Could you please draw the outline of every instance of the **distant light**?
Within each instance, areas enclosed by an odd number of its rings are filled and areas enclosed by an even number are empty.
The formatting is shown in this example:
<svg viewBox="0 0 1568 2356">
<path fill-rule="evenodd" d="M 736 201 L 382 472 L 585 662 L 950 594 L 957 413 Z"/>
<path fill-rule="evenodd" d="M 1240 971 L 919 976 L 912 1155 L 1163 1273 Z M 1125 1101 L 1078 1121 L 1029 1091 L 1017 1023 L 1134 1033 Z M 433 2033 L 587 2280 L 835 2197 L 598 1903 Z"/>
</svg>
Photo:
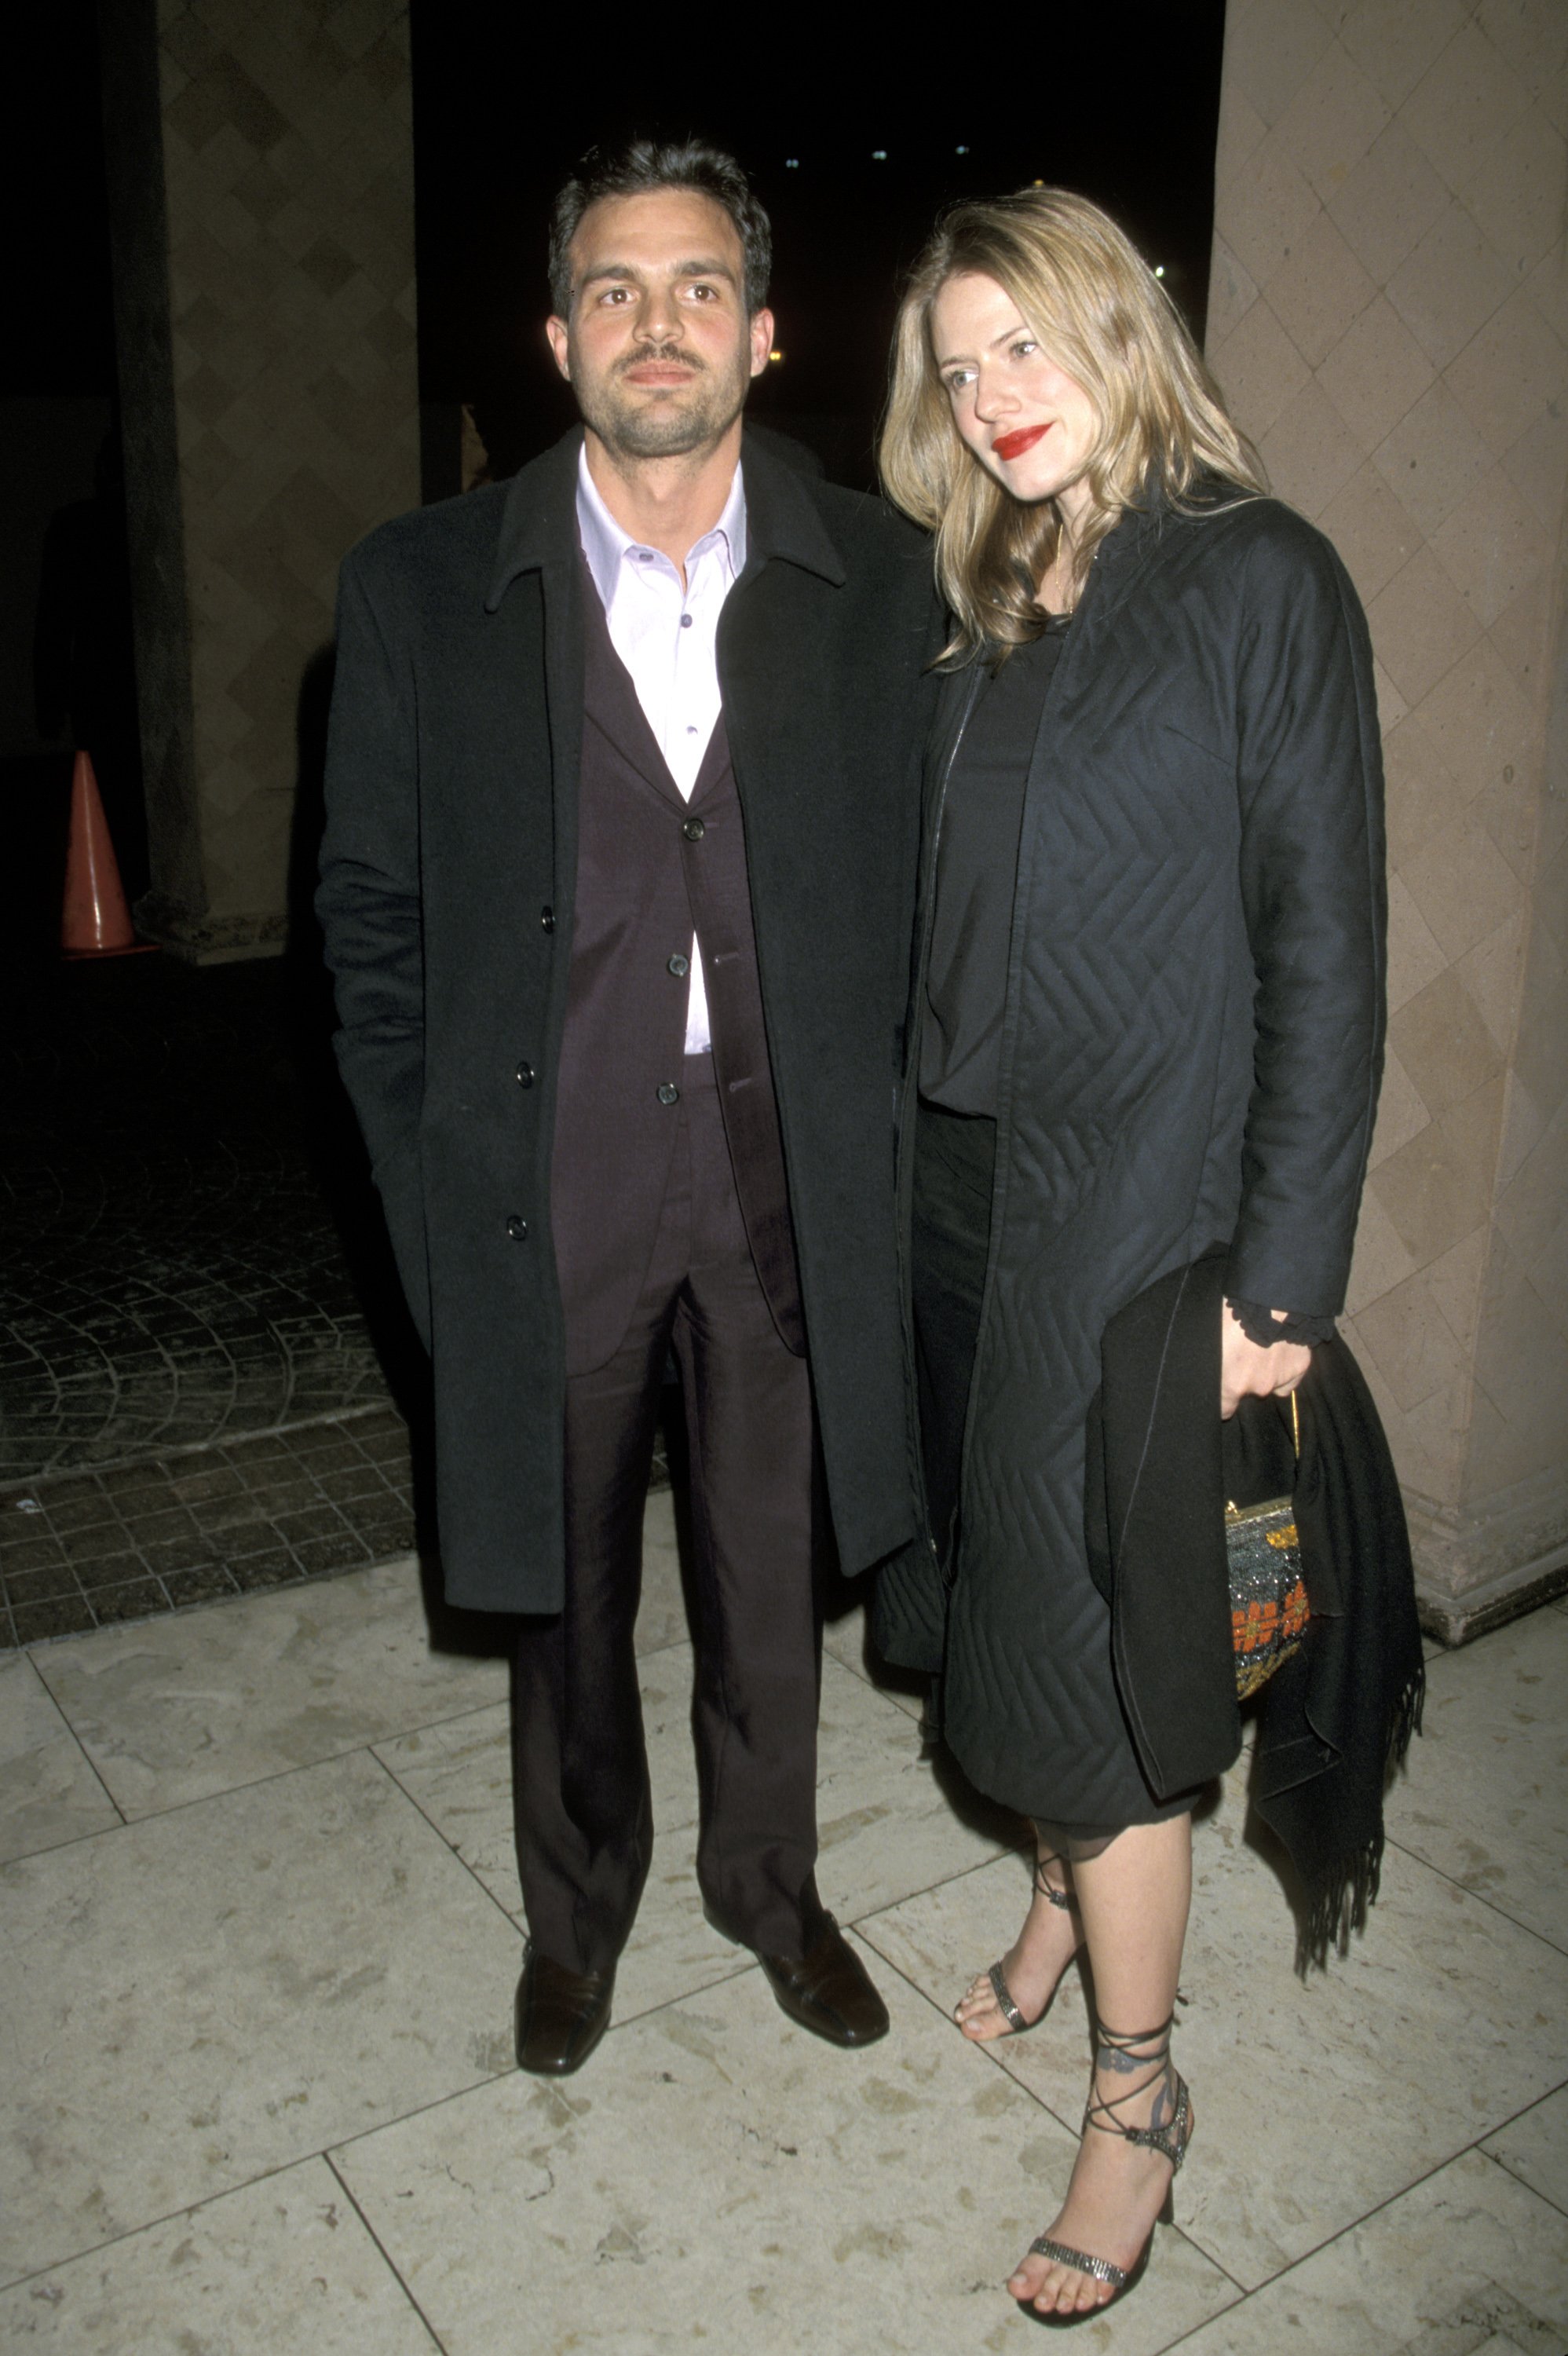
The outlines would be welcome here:
<svg viewBox="0 0 1568 2356">
<path fill-rule="evenodd" d="M 1037 178 L 1032 181 L 1032 186 L 1036 187 L 1041 187 L 1045 185 L 1042 179 Z"/>
<path fill-rule="evenodd" d="M 872 154 L 872 160 L 888 160 L 888 150 L 874 150 Z"/>
<path fill-rule="evenodd" d="M 785 356 L 782 348 L 775 348 L 769 351 L 768 358 L 770 363 L 776 364 L 782 363 L 784 359 Z"/>
<path fill-rule="evenodd" d="M 792 157 L 785 159 L 785 168 L 795 169 L 799 168 L 799 159 Z"/>
<path fill-rule="evenodd" d="M 958 145 L 955 149 L 955 154 L 959 155 L 965 155 L 971 151 L 967 145 Z"/>
<path fill-rule="evenodd" d="M 1163 279 L 1165 273 L 1165 269 L 1164 265 L 1157 265 L 1154 270 L 1154 274 L 1157 279 Z"/>
</svg>

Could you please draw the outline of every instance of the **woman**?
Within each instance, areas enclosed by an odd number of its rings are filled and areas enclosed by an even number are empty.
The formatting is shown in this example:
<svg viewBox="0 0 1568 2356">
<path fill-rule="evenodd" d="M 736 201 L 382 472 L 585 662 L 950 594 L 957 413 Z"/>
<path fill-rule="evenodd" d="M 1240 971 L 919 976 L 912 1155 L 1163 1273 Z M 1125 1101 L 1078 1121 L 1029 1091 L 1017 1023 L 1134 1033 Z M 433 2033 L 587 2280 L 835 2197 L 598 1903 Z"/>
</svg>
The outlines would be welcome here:
<svg viewBox="0 0 1568 2356">
<path fill-rule="evenodd" d="M 1073 194 L 1043 187 L 950 212 L 915 269 L 901 315 L 881 466 L 892 500 L 935 534 L 937 571 L 953 618 L 944 705 L 931 758 L 904 1156 L 930 1560 L 884 1579 L 877 1633 L 890 1656 L 941 1670 L 945 1738 L 976 1786 L 1036 1820 L 1035 1895 L 1018 1940 L 956 2007 L 963 2033 L 982 2041 L 1032 2027 L 1079 1946 L 1087 1946 L 1099 2026 L 1084 2131 L 1064 2206 L 1008 2283 L 1041 2314 L 1075 2315 L 1106 2304 L 1139 2270 L 1193 2129 L 1193 2104 L 1170 2059 L 1170 2030 L 1189 1901 L 1191 1792 L 1155 1791 L 1139 1763 L 1084 1543 L 1084 1450 L 1107 1322 L 1161 1278 L 1224 1250 L 1218 1413 L 1298 1385 L 1342 1304 L 1381 1068 L 1383 903 L 1380 789 L 1370 647 L 1353 588 L 1326 540 L 1274 499 L 1156 277 L 1105 214 Z"/>
</svg>

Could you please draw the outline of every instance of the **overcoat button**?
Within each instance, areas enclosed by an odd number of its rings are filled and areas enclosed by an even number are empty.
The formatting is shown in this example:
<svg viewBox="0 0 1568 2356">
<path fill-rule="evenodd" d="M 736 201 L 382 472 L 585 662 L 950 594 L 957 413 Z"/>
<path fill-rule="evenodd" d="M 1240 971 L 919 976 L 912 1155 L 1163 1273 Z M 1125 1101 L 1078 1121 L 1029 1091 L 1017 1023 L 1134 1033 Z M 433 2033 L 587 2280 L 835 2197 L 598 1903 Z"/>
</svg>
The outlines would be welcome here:
<svg viewBox="0 0 1568 2356">
<path fill-rule="evenodd" d="M 527 1219 L 513 1214 L 507 1221 L 507 1231 L 510 1239 L 517 1241 L 526 1240 L 528 1233 Z"/>
<path fill-rule="evenodd" d="M 683 823 L 682 831 L 685 838 L 689 841 L 695 842 L 702 839 L 706 831 L 704 821 L 699 817 L 693 816 L 688 818 Z"/>
<path fill-rule="evenodd" d="M 670 974 L 678 979 L 686 977 L 689 970 L 689 962 L 687 957 L 677 953 L 670 957 L 667 961 L 667 969 Z"/>
<path fill-rule="evenodd" d="M 542 928 L 547 934 L 553 933 L 555 926 L 555 919 L 553 908 L 549 905 L 542 906 L 540 921 Z"/>
<path fill-rule="evenodd" d="M 535 1067 L 526 1060 L 517 1065 L 516 1076 L 518 1085 L 524 1088 L 531 1088 L 535 1079 Z"/>
<path fill-rule="evenodd" d="M 678 1087 L 672 1083 L 667 1082 L 659 1086 L 656 1092 L 659 1102 L 666 1106 L 672 1106 L 678 1101 L 680 1092 Z"/>
</svg>

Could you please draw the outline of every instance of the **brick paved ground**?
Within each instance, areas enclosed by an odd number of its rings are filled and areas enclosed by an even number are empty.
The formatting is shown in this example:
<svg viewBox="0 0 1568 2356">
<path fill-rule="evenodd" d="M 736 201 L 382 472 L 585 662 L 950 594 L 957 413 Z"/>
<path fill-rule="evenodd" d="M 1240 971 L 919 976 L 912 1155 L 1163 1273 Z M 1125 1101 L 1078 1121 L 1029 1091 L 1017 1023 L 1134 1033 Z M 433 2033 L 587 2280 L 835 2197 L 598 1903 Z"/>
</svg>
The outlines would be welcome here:
<svg viewBox="0 0 1568 2356">
<path fill-rule="evenodd" d="M 403 1311 L 363 1154 L 332 1066 L 322 991 L 277 961 L 196 971 L 161 956 L 83 967 L 37 963 L 21 981 L 0 1058 L 0 1649 L 352 1568 L 409 1550 L 418 1537 L 409 1424 L 421 1430 L 422 1360 Z M 661 1444 L 655 1485 L 667 1478 Z"/>
</svg>

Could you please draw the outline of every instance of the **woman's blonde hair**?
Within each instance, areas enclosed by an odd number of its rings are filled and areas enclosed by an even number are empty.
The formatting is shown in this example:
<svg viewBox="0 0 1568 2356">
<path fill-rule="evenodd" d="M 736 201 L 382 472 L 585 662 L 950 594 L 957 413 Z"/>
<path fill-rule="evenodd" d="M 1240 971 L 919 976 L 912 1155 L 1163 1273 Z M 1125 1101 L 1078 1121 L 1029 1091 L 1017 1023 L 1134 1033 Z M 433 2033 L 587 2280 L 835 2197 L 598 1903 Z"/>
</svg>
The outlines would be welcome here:
<svg viewBox="0 0 1568 2356">
<path fill-rule="evenodd" d="M 1097 412 L 1101 429 L 1085 467 L 1093 503 L 1073 541 L 1074 579 L 1080 588 L 1097 547 L 1125 509 L 1157 497 L 1179 505 L 1201 473 L 1220 477 L 1248 495 L 1267 491 L 1260 461 L 1226 413 L 1220 393 L 1164 287 L 1120 229 L 1100 208 L 1071 191 L 1039 187 L 991 200 L 960 202 L 943 218 L 912 273 L 895 331 L 891 391 L 880 444 L 880 474 L 890 499 L 935 536 L 938 578 L 957 625 L 944 660 L 1003 658 L 1042 628 L 1038 585 L 1056 556 L 1062 525 L 1056 501 L 1019 502 L 986 470 L 961 439 L 931 343 L 930 313 L 943 284 L 957 275 L 987 275 L 1003 287 L 1049 356 L 1083 388 Z"/>
</svg>

